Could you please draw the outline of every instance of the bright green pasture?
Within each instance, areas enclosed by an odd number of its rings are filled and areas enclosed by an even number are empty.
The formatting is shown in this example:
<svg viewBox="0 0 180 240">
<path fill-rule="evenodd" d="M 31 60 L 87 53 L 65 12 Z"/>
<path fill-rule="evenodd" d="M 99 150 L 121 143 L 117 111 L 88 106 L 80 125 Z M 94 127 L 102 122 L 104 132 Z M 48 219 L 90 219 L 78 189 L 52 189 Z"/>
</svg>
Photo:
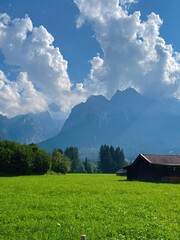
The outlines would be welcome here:
<svg viewBox="0 0 180 240">
<path fill-rule="evenodd" d="M 180 184 L 162 184 L 138 182 L 129 182 L 122 178 L 112 175 L 83 175 L 70 174 L 66 175 L 53 175 L 37 176 L 0 178 L 0 240 L 32 240 L 36 239 L 49 240 L 79 240 L 81 234 L 86 234 L 87 240 L 110 239 L 116 240 L 127 239 L 131 240 L 135 239 L 162 240 L 180 240 Z"/>
</svg>

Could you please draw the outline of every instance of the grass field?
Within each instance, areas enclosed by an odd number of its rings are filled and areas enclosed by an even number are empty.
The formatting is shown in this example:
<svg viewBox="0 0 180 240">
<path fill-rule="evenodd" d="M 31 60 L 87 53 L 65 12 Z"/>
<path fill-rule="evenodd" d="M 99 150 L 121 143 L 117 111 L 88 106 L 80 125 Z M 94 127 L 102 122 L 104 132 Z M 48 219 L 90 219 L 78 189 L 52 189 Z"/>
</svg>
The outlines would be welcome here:
<svg viewBox="0 0 180 240">
<path fill-rule="evenodd" d="M 180 240 L 180 184 L 162 184 L 138 182 L 129 182 L 122 178 L 112 175 L 77 175 L 69 174 L 67 175 L 54 175 L 2 178 L 0 178 L 0 239 L 5 240 L 32 240 L 36 239 L 49 240 L 79 240 L 81 234 L 86 234 L 87 240 L 110 239 L 116 240 L 133 239 L 176 240 Z"/>
</svg>

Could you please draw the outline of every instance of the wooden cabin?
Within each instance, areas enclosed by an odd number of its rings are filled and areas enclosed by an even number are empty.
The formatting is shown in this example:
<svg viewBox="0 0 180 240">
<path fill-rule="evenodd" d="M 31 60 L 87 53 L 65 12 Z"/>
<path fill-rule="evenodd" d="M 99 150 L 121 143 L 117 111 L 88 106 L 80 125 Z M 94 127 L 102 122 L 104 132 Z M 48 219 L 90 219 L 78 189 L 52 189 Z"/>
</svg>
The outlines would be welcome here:
<svg viewBox="0 0 180 240">
<path fill-rule="evenodd" d="M 164 182 L 180 182 L 180 155 L 156 155 L 144 154 L 140 154 L 135 160 L 132 164 L 124 168 L 125 169 L 127 170 L 127 180 L 137 180 L 143 181 Z"/>
</svg>

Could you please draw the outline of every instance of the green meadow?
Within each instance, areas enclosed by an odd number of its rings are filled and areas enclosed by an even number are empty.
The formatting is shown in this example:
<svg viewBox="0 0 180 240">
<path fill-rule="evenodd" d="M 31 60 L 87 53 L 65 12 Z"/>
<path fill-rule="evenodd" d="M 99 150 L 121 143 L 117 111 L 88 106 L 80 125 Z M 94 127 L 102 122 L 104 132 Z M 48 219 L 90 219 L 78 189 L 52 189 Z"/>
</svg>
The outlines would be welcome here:
<svg viewBox="0 0 180 240">
<path fill-rule="evenodd" d="M 65 175 L 54 175 L 34 176 L 12 177 L 0 177 L 0 240 L 33 240 L 38 239 L 47 240 L 79 240 L 82 233 L 86 235 L 87 240 L 109 239 L 116 240 L 150 239 L 159 240 L 180 240 L 180 184 L 163 184 L 139 182 L 128 182 L 124 178 L 113 175 L 101 174 L 88 175 L 84 174 L 69 174 Z"/>
</svg>

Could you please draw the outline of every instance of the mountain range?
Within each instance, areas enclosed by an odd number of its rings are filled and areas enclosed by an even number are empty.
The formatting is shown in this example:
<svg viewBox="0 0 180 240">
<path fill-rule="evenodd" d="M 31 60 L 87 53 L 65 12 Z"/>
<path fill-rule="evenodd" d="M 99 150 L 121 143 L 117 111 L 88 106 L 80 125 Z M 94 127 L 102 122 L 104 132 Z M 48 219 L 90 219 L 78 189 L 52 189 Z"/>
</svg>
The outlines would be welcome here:
<svg viewBox="0 0 180 240">
<path fill-rule="evenodd" d="M 92 96 L 84 103 L 80 103 L 74 107 L 60 132 L 54 137 L 40 143 L 40 146 L 46 150 L 51 151 L 55 148 L 65 148 L 69 146 L 76 146 L 86 155 L 96 150 L 96 154 L 101 144 L 105 144 L 123 147 L 126 157 L 133 159 L 138 153 L 165 154 L 178 154 L 180 151 L 180 102 L 177 98 L 155 99 L 150 99 L 142 95 L 131 88 L 124 91 L 117 91 L 113 97 L 109 100 L 102 96 Z"/>
<path fill-rule="evenodd" d="M 49 113 L 50 112 L 43 112 L 41 113 L 31 113 L 23 115 L 20 115 L 12 118 L 8 118 L 4 116 L 0 115 L 0 138 L 3 139 L 11 140 L 16 141 L 22 143 L 38 143 L 55 135 L 59 132 L 59 124 L 57 121 L 52 119 Z"/>
<path fill-rule="evenodd" d="M 151 99 L 142 95 L 130 87 L 124 91 L 117 91 L 109 101 L 103 96 L 90 96 L 85 103 L 81 103 L 75 106 L 60 130 L 61 122 L 53 119 L 49 112 L 37 113 L 31 113 L 10 118 L 0 115 L 0 138 L 5 139 L 12 140 L 23 143 L 38 143 L 44 149 L 50 152 L 55 148 L 60 148 L 64 149 L 69 146 L 76 146 L 80 149 L 81 156 L 97 159 L 99 148 L 101 144 L 105 144 L 122 147 L 127 158 L 132 159 L 139 153 L 164 154 L 180 154 L 180 102 L 177 98 L 155 99 Z"/>
</svg>

